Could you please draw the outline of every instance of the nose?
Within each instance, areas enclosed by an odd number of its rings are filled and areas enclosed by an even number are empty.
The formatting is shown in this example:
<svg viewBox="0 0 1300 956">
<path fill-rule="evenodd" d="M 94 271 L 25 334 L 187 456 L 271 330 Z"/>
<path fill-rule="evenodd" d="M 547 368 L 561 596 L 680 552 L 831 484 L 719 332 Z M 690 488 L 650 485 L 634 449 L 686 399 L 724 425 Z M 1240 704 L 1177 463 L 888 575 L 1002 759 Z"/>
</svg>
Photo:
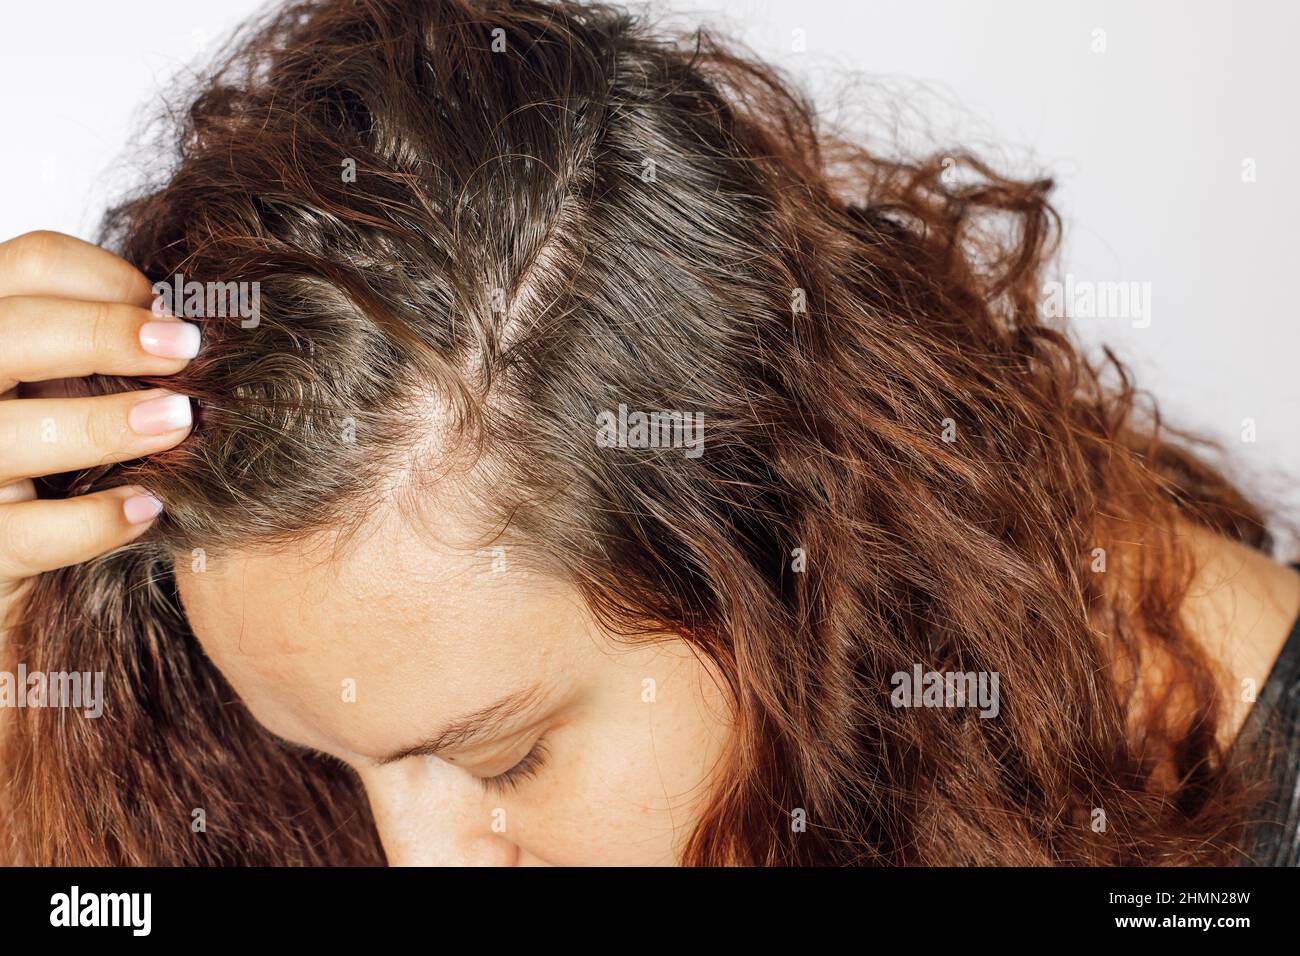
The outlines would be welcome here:
<svg viewBox="0 0 1300 956">
<path fill-rule="evenodd" d="M 361 775 L 389 866 L 518 866 L 522 861 L 520 847 L 510 838 L 510 821 L 503 808 L 491 806 L 484 798 L 483 788 L 470 774 L 436 757 L 412 758 L 383 767 L 364 771 Z"/>
</svg>

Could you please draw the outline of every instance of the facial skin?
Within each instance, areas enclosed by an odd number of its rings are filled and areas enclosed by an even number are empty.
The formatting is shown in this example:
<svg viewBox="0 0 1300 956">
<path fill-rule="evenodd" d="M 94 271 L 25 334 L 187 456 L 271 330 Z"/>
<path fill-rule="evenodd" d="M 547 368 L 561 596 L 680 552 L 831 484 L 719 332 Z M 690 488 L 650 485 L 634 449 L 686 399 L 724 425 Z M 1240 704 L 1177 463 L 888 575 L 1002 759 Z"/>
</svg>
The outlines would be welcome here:
<svg viewBox="0 0 1300 956">
<path fill-rule="evenodd" d="M 728 709 L 718 684 L 680 638 L 619 645 L 597 627 L 572 588 L 525 574 L 494 554 L 450 548 L 393 508 L 341 544 L 331 533 L 277 553 L 248 551 L 211 557 L 201 574 L 178 562 L 177 582 L 190 622 L 205 651 L 265 728 L 288 741 L 332 755 L 354 768 L 363 782 L 391 865 L 672 865 L 691 831 L 728 739 Z M 435 754 L 383 760 L 418 746 L 458 719 L 535 686 L 539 689 L 524 705 L 507 708 L 500 727 L 480 741 L 453 742 Z M 482 781 L 521 762 L 539 739 L 546 750 L 532 774 L 500 789 Z"/>
</svg>

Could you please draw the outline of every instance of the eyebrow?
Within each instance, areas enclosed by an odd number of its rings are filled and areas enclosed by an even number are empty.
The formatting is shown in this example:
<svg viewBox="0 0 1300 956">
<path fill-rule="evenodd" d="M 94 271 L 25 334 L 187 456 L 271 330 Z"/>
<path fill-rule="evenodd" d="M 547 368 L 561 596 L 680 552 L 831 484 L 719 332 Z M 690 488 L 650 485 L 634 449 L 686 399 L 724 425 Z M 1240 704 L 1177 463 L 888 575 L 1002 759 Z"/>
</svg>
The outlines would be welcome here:
<svg viewBox="0 0 1300 956">
<path fill-rule="evenodd" d="M 493 736 L 507 723 L 517 720 L 537 707 L 543 698 L 541 683 L 508 695 L 477 711 L 455 718 L 442 729 L 414 746 L 397 751 L 380 759 L 377 765 L 382 766 L 416 756 L 429 756 L 454 747 L 465 747 Z"/>
</svg>

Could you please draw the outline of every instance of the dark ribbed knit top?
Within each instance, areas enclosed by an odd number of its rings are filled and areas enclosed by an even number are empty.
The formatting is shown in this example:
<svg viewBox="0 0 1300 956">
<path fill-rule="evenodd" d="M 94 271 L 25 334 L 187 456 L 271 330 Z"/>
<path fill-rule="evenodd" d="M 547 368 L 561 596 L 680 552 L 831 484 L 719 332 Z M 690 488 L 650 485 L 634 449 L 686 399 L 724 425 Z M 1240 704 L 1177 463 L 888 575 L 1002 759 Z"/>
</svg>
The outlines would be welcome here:
<svg viewBox="0 0 1300 956">
<path fill-rule="evenodd" d="M 1270 758 L 1261 771 L 1270 777 L 1268 801 L 1260 822 L 1254 827 L 1248 850 L 1250 858 L 1247 865 L 1266 866 L 1300 866 L 1300 618 L 1297 619 L 1243 727 L 1237 746 L 1263 744 L 1269 748 Z"/>
</svg>

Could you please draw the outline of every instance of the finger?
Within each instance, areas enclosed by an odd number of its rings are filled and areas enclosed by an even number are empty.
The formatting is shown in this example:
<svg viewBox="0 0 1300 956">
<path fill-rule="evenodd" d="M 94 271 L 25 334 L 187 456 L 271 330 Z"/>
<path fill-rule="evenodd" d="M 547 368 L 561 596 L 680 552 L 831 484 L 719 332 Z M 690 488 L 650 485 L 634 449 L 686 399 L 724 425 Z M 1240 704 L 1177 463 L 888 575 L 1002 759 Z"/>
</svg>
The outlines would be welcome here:
<svg viewBox="0 0 1300 956">
<path fill-rule="evenodd" d="M 121 258 L 88 242 L 55 232 L 37 231 L 0 243 L 0 296 L 39 295 L 98 301 L 122 302 L 148 308 L 154 299 L 150 282 L 141 272 Z"/>
<path fill-rule="evenodd" d="M 0 484 L 20 478 L 33 478 L 147 456 L 177 445 L 188 433 L 193 420 L 189 398 L 159 388 L 84 398 L 64 399 L 25 399 L 0 402 Z"/>
<path fill-rule="evenodd" d="M 30 479 L 23 479 L 18 481 L 0 485 L 0 505 L 33 499 L 37 497 L 34 484 Z"/>
<path fill-rule="evenodd" d="M 198 351 L 200 340 L 199 326 L 173 318 L 158 318 L 152 311 L 127 304 L 30 296 L 0 297 L 0 393 L 20 382 L 33 382 L 95 374 L 134 375 L 171 375 L 181 370 Z"/>
<path fill-rule="evenodd" d="M 22 580 L 40 573 L 83 562 L 129 542 L 147 530 L 161 510 L 161 502 L 137 488 L 126 486 L 62 500 L 39 499 L 0 507 L 0 581 Z"/>
</svg>

